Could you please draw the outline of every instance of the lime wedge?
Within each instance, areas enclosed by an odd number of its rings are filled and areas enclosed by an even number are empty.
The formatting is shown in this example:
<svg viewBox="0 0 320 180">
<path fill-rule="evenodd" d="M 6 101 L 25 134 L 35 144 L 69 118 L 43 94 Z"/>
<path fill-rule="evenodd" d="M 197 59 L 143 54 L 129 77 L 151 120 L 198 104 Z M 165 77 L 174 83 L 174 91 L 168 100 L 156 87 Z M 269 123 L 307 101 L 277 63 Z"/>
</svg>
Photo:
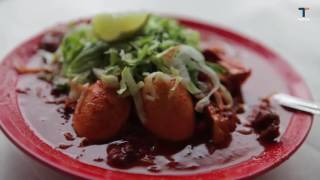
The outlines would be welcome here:
<svg viewBox="0 0 320 180">
<path fill-rule="evenodd" d="M 102 39 L 108 42 L 113 41 L 114 41 L 125 38 L 131 35 L 132 35 L 139 30 L 144 26 L 148 19 L 149 15 L 148 13 L 130 13 L 114 15 L 115 14 L 102 13 L 104 14 L 99 14 L 94 17 L 93 17 L 92 21 L 93 29 L 97 36 Z"/>
</svg>

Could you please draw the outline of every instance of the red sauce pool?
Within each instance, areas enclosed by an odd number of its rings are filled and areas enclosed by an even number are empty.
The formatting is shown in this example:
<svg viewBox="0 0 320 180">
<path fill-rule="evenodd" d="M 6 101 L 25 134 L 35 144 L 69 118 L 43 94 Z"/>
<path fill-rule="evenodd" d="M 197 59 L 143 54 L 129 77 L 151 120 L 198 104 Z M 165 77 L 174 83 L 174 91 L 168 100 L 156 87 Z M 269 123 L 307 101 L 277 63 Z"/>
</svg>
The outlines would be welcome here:
<svg viewBox="0 0 320 180">
<path fill-rule="evenodd" d="M 120 137 L 106 144 L 79 147 L 83 139 L 76 137 L 75 133 L 72 127 L 71 116 L 68 121 L 61 112 L 64 106 L 63 104 L 47 103 L 56 100 L 51 94 L 51 85 L 37 78 L 37 75 L 24 75 L 20 77 L 17 87 L 19 94 L 18 100 L 21 112 L 35 133 L 51 146 L 74 158 L 78 159 L 82 162 L 105 168 L 135 173 L 150 174 L 165 174 L 170 175 L 187 174 L 191 174 L 210 171 L 230 166 L 257 156 L 264 151 L 264 147 L 256 140 L 257 135 L 253 133 L 245 134 L 240 133 L 246 120 L 251 107 L 259 103 L 260 98 L 267 96 L 275 92 L 287 92 L 288 90 L 273 68 L 259 56 L 247 51 L 236 44 L 228 43 L 224 39 L 220 39 L 211 35 L 209 39 L 204 36 L 204 41 L 203 46 L 216 44 L 231 47 L 227 54 L 235 57 L 248 67 L 252 68 L 252 74 L 243 87 L 243 93 L 246 104 L 247 111 L 239 117 L 242 122 L 232 134 L 232 141 L 228 147 L 221 149 L 215 149 L 200 139 L 194 141 L 190 144 L 179 145 L 175 144 L 165 144 L 161 143 L 157 145 L 160 150 L 156 152 L 152 160 L 156 165 L 141 166 L 139 163 L 127 169 L 116 169 L 110 166 L 106 162 L 107 155 L 106 151 L 107 147 L 117 143 L 122 143 L 128 139 Z M 280 126 L 281 135 L 286 128 L 291 115 L 291 113 L 277 106 L 273 108 L 280 116 L 281 121 Z M 153 139 L 151 135 L 142 131 L 142 134 L 138 133 L 137 137 L 144 140 Z M 30 65 L 38 65 L 42 62 L 40 56 L 36 56 L 30 61 Z M 137 132 L 141 131 L 138 126 Z M 175 163 L 179 163 L 178 167 Z"/>
</svg>

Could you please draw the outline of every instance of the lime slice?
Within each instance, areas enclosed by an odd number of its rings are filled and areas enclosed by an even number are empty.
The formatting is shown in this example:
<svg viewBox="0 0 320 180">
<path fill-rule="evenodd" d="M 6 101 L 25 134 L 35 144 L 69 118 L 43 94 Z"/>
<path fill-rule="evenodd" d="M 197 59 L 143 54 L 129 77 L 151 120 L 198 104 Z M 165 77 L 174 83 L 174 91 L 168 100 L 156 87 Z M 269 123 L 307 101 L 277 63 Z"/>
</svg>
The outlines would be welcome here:
<svg viewBox="0 0 320 180">
<path fill-rule="evenodd" d="M 99 14 L 95 16 L 92 20 L 93 29 L 97 36 L 102 39 L 108 42 L 113 41 L 114 41 L 125 38 L 131 35 L 132 35 L 139 30 L 144 26 L 148 19 L 149 15 L 148 13 L 130 13 L 114 15 L 115 14 L 102 13 L 104 14 Z"/>
</svg>

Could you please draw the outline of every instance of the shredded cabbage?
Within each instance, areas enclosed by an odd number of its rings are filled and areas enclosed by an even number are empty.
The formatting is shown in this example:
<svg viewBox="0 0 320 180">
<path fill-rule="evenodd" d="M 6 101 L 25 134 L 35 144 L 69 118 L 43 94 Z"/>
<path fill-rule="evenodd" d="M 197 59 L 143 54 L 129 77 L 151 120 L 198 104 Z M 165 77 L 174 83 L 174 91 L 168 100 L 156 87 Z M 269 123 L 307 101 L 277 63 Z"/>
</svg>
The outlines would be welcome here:
<svg viewBox="0 0 320 180">
<path fill-rule="evenodd" d="M 138 116 L 142 122 L 145 122 L 145 117 L 143 108 L 143 104 L 141 94 L 139 93 L 140 91 L 141 85 L 135 81 L 131 72 L 131 69 L 127 67 L 125 67 L 122 72 L 121 75 L 122 80 L 121 80 L 128 90 L 133 99 Z"/>
<path fill-rule="evenodd" d="M 63 69 L 61 73 L 65 77 L 78 83 L 82 84 L 95 82 L 98 79 L 105 82 L 110 85 L 118 88 L 117 93 L 122 96 L 132 96 L 140 119 L 144 122 L 144 113 L 140 90 L 144 86 L 153 86 L 152 79 L 145 77 L 169 77 L 175 80 L 175 84 L 169 91 L 175 91 L 180 82 L 188 91 L 188 92 L 198 99 L 198 101 L 195 106 L 196 111 L 201 112 L 210 102 L 211 95 L 214 95 L 220 103 L 226 102 L 226 107 L 232 106 L 232 97 L 227 89 L 221 85 L 218 74 L 223 74 L 227 71 L 222 67 L 214 63 L 206 62 L 204 57 L 199 50 L 199 42 L 200 38 L 199 33 L 180 25 L 177 21 L 152 15 L 148 19 L 147 23 L 133 36 L 126 40 L 108 43 L 99 40 L 92 31 L 92 25 L 75 25 L 65 36 L 62 43 L 59 48 L 57 53 L 60 59 Z M 198 80 L 199 74 L 205 74 L 210 80 L 212 87 L 206 83 Z M 151 92 L 150 99 L 151 100 L 157 97 L 156 92 Z"/>
<path fill-rule="evenodd" d="M 94 67 L 93 71 L 96 77 L 107 84 L 107 85 L 113 87 L 117 87 L 115 88 L 119 87 L 119 81 L 117 76 L 113 75 L 108 75 L 104 73 L 104 70 L 95 68 Z"/>
</svg>

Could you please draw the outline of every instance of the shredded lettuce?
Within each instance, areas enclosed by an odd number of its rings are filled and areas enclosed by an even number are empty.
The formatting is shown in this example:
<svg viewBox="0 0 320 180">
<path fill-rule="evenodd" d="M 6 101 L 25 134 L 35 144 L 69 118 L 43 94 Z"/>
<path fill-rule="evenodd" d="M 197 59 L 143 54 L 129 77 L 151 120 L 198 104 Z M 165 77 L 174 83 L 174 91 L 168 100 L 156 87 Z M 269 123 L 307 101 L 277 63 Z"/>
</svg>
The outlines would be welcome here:
<svg viewBox="0 0 320 180">
<path fill-rule="evenodd" d="M 61 53 L 63 65 L 63 74 L 67 77 L 72 78 L 82 73 L 93 70 L 93 68 L 98 68 L 102 69 L 116 65 L 121 69 L 127 66 L 132 68 L 138 73 L 133 73 L 136 79 L 141 80 L 142 76 L 137 77 L 140 71 L 153 72 L 158 70 L 153 61 L 158 54 L 171 47 L 181 44 L 186 44 L 198 48 L 199 46 L 199 34 L 195 31 L 186 28 L 182 26 L 176 21 L 171 19 L 155 16 L 150 16 L 149 20 L 137 35 L 127 40 L 108 44 L 99 40 L 92 31 L 92 25 L 75 25 L 65 37 L 59 49 Z"/>
<path fill-rule="evenodd" d="M 126 67 L 125 67 L 122 72 L 121 75 L 122 80 L 122 84 L 124 87 L 124 89 L 127 89 L 132 97 L 135 104 L 135 107 L 138 115 L 141 121 L 143 122 L 145 121 L 145 117 L 143 108 L 143 104 L 141 95 L 139 92 L 141 87 L 140 83 L 136 83 L 136 82 L 133 76 L 130 68 Z M 118 91 L 118 93 L 122 91 L 124 92 L 124 90 L 122 90 L 123 87 Z"/>
<path fill-rule="evenodd" d="M 90 75 L 91 75 L 90 71 L 85 71 L 85 72 L 75 75 L 72 79 L 72 81 L 80 84 L 83 84 L 91 82 L 92 80 Z"/>
<path fill-rule="evenodd" d="M 119 87 L 119 81 L 117 76 L 113 75 L 105 74 L 105 71 L 101 69 L 94 68 L 93 71 L 94 74 L 97 78 L 98 79 L 106 83 L 112 87 Z"/>
<path fill-rule="evenodd" d="M 122 72 L 121 75 L 122 78 L 128 88 L 129 91 L 131 95 L 135 95 L 138 94 L 140 88 L 134 79 L 130 68 L 126 67 L 125 67 Z"/>
<path fill-rule="evenodd" d="M 224 96 L 224 100 L 227 101 L 228 105 L 232 104 L 232 98 L 229 92 L 222 86 L 218 75 L 222 75 L 227 72 L 222 66 L 210 62 L 206 62 L 199 49 L 200 34 L 197 32 L 182 26 L 174 20 L 153 15 L 148 18 L 148 22 L 133 36 L 124 40 L 106 43 L 95 36 L 90 25 L 75 25 L 64 38 L 62 43 L 59 48 L 58 52 L 63 68 L 62 72 L 63 76 L 82 84 L 93 82 L 98 79 L 103 81 L 112 86 L 119 88 L 117 93 L 122 96 L 132 96 L 139 116 L 142 122 L 144 118 L 142 100 L 139 92 L 147 75 L 160 72 L 170 76 L 176 80 L 173 90 L 175 90 L 180 82 L 188 91 L 198 99 L 195 109 L 200 112 L 210 101 L 210 97 L 217 91 L 222 92 Z M 204 82 L 199 81 L 198 77 L 200 73 L 204 74 L 210 79 L 212 87 L 206 86 Z"/>
<path fill-rule="evenodd" d="M 227 70 L 222 66 L 216 63 L 210 62 L 206 62 L 207 65 L 213 70 L 219 74 L 221 74 L 222 75 L 227 73 Z"/>
<path fill-rule="evenodd" d="M 68 63 L 72 62 L 81 51 L 88 45 L 97 41 L 97 39 L 92 32 L 92 29 L 90 25 L 86 25 L 80 24 L 68 32 L 65 36 L 62 43 L 59 48 L 59 50 L 62 55 L 62 59 L 64 63 Z"/>
<path fill-rule="evenodd" d="M 94 35 L 92 31 L 92 27 L 89 25 L 79 24 L 81 25 L 76 26 L 71 30 L 66 35 L 63 40 L 63 41 L 58 50 L 61 57 L 63 68 L 62 73 L 67 77 L 72 79 L 76 77 L 81 76 L 82 82 L 89 82 L 92 77 L 90 74 L 93 68 L 102 66 L 106 64 L 104 61 L 104 52 L 107 47 L 105 43 L 99 41 Z M 83 79 L 85 77 L 88 79 Z"/>
<path fill-rule="evenodd" d="M 78 74 L 80 74 L 84 72 L 93 70 L 93 68 L 102 67 L 106 66 L 108 62 L 105 58 L 104 52 L 106 48 L 106 44 L 99 42 L 98 42 L 94 44 L 91 44 L 86 47 L 69 63 L 65 66 L 64 71 L 65 75 L 68 77 L 73 77 Z"/>
</svg>

